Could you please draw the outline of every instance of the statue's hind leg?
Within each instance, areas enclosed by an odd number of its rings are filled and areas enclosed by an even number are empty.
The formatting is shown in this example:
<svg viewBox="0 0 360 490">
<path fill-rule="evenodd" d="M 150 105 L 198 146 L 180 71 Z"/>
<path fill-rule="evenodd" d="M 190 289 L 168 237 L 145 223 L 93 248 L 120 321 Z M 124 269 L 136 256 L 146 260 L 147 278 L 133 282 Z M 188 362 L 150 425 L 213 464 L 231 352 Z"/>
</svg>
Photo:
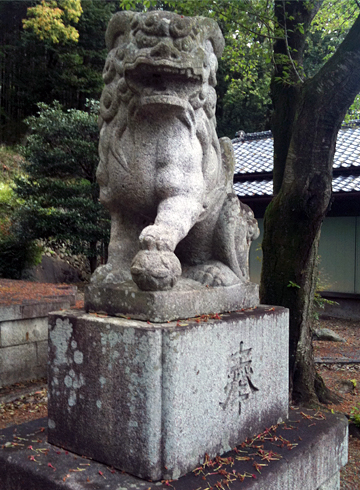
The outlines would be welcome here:
<svg viewBox="0 0 360 490">
<path fill-rule="evenodd" d="M 183 275 L 208 286 L 228 286 L 249 281 L 248 258 L 251 241 L 257 237 L 259 233 L 256 221 L 250 208 L 240 202 L 234 193 L 229 193 L 224 201 L 216 222 L 211 239 L 211 249 L 200 248 L 197 236 L 209 234 L 207 223 L 200 223 L 191 238 L 191 246 L 196 252 L 188 263 L 193 264 L 183 269 Z"/>
</svg>

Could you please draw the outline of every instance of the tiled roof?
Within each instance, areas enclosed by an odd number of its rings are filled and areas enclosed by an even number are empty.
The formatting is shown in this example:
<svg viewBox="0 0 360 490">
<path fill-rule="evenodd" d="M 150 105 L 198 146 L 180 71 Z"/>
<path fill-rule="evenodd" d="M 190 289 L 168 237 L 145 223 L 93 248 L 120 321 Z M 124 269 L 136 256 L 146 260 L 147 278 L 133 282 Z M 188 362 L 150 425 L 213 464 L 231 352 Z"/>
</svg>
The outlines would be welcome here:
<svg viewBox="0 0 360 490">
<path fill-rule="evenodd" d="M 249 181 L 235 182 L 233 186 L 235 193 L 239 196 L 248 196 L 259 195 L 257 196 L 266 195 L 271 196 L 273 192 L 273 180 L 247 180 Z"/>
<path fill-rule="evenodd" d="M 273 153 L 273 139 L 271 131 L 246 134 L 241 131 L 234 140 L 232 140 L 236 160 L 235 173 L 240 177 L 237 182 L 235 177 L 234 189 L 237 195 L 242 196 L 271 196 L 273 191 L 272 185 Z M 339 131 L 334 159 L 333 168 L 337 170 L 337 174 L 333 179 L 333 192 L 360 192 L 360 177 L 359 173 L 360 167 L 360 121 L 354 121 L 351 125 L 342 127 Z M 347 169 L 346 175 L 341 175 L 341 169 Z M 354 175 L 348 175 L 352 173 L 352 167 L 354 170 Z M 262 176 L 257 176 L 260 172 Z M 270 175 L 267 177 L 266 172 Z"/>
<path fill-rule="evenodd" d="M 273 192 L 273 180 L 246 180 L 248 181 L 235 182 L 233 186 L 235 191 L 238 196 L 271 196 Z M 338 176 L 333 179 L 333 192 L 360 192 L 360 176 Z"/>
<path fill-rule="evenodd" d="M 271 133 L 269 130 L 268 132 L 254 133 L 259 135 L 259 138 L 248 139 L 249 136 L 255 134 L 245 135 L 244 139 L 238 138 L 232 141 L 236 160 L 235 170 L 235 174 L 239 173 L 242 174 L 264 172 L 271 172 L 273 168 L 273 138 Z"/>
<path fill-rule="evenodd" d="M 232 141 L 236 159 L 235 174 L 251 174 L 256 173 L 271 172 L 273 167 L 273 138 L 270 130 L 259 133 L 254 133 L 246 134 L 240 131 L 240 137 L 236 138 Z M 333 167 L 336 168 L 360 167 L 360 126 L 357 125 L 353 127 L 344 127 L 339 130 Z M 356 120 L 355 124 L 359 124 Z"/>
</svg>

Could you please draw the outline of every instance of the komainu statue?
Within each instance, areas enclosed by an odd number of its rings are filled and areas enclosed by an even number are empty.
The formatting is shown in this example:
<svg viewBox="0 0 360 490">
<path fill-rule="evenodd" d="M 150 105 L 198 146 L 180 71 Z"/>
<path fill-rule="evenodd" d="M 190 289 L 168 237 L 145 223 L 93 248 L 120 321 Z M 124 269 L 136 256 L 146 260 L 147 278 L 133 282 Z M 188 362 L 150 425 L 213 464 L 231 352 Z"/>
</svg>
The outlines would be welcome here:
<svg viewBox="0 0 360 490">
<path fill-rule="evenodd" d="M 200 17 L 188 18 L 169 12 L 154 11 L 146 13 L 121 12 L 113 15 L 106 33 L 106 41 L 109 52 L 103 75 L 106 84 L 101 97 L 100 136 L 100 161 L 96 176 L 100 186 L 100 200 L 111 213 L 111 235 L 108 264 L 98 268 L 91 281 L 96 285 L 118 284 L 132 279 L 141 290 L 154 291 L 172 289 L 179 279 L 195 281 L 207 287 L 231 286 L 249 281 L 248 258 L 250 244 L 259 234 L 257 223 L 249 207 L 240 203 L 232 188 L 234 165 L 234 155 L 229 138 L 217 139 L 215 118 L 217 58 L 223 53 L 224 41 L 220 29 L 214 21 Z"/>
</svg>

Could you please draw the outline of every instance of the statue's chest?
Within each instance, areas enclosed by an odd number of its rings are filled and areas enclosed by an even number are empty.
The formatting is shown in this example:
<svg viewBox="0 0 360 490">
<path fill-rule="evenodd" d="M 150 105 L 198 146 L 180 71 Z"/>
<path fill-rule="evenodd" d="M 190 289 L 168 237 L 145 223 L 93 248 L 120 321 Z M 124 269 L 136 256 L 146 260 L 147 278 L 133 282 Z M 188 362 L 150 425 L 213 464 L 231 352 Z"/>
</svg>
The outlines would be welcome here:
<svg viewBox="0 0 360 490">
<path fill-rule="evenodd" d="M 187 124 L 182 117 L 171 117 L 165 112 L 163 117 L 150 117 L 152 114 L 145 114 L 137 117 L 135 122 L 131 124 L 124 134 L 121 145 L 123 149 L 131 171 L 137 173 L 147 171 L 153 173 L 166 167 L 178 166 L 188 156 L 192 161 L 195 154 L 201 160 L 202 153 L 200 143 L 197 137 L 195 128 Z"/>
</svg>

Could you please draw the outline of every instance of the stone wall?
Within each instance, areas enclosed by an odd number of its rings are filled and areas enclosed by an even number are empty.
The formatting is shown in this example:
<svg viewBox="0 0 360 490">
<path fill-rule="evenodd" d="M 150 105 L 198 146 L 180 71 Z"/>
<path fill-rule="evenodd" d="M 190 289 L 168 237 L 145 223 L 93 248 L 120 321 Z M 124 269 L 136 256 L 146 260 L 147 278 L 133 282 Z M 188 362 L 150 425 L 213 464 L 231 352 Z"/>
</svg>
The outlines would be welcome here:
<svg viewBox="0 0 360 490">
<path fill-rule="evenodd" d="M 48 323 L 47 316 L 49 312 L 68 308 L 75 303 L 75 290 L 69 290 L 69 295 L 51 298 L 43 301 L 32 302 L 28 304 L 0 305 L 0 388 L 15 383 L 45 377 L 47 373 L 47 353 Z"/>
</svg>

